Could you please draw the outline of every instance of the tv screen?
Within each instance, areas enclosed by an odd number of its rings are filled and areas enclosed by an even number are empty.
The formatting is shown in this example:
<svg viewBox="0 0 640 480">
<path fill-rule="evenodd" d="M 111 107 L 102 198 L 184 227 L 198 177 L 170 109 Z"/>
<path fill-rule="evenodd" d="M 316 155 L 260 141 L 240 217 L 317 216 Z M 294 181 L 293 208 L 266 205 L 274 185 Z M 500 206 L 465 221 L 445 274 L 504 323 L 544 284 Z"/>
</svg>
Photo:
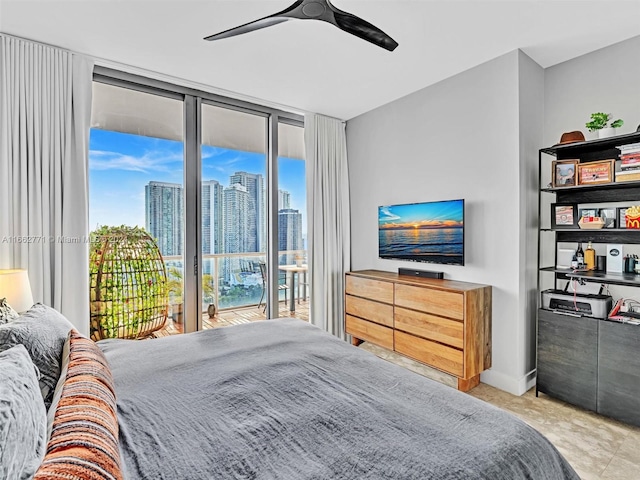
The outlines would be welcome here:
<svg viewBox="0 0 640 480">
<path fill-rule="evenodd" d="M 378 211 L 379 231 L 379 257 L 385 259 L 391 259 L 443 264 L 464 265 L 464 199 L 455 200 L 395 205 L 380 206 Z"/>
</svg>

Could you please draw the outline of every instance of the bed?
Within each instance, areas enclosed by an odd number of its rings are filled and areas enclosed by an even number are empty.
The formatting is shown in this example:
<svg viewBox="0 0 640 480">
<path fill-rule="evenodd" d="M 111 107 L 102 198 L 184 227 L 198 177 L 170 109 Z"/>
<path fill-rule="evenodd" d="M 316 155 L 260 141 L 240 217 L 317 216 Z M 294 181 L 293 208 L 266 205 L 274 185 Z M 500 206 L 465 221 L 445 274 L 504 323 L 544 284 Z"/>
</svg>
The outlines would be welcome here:
<svg viewBox="0 0 640 480">
<path fill-rule="evenodd" d="M 474 398 L 373 356 L 297 319 L 279 319 L 146 341 L 108 340 L 97 342 L 107 359 L 114 380 L 122 473 L 124 479 L 427 479 L 555 480 L 579 478 L 563 457 L 545 437 L 510 414 Z"/>
<path fill-rule="evenodd" d="M 147 480 L 272 479 L 295 480 L 320 479 L 396 479 L 579 480 L 575 472 L 545 437 L 512 415 L 477 399 L 385 361 L 298 319 L 271 320 L 151 340 L 104 340 L 96 343 L 77 332 L 60 313 L 39 303 L 23 314 L 0 320 L 0 478 L 33 480 Z"/>
</svg>

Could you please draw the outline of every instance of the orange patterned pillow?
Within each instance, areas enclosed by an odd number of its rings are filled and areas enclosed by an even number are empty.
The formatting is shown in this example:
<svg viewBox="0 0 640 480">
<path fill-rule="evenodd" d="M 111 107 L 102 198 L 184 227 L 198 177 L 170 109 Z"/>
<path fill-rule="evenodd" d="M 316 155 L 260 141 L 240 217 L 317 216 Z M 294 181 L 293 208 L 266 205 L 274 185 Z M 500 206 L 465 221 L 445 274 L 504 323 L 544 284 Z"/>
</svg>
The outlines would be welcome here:
<svg viewBox="0 0 640 480">
<path fill-rule="evenodd" d="M 61 396 L 56 408 L 53 425 L 44 460 L 33 479 L 39 480 L 50 479 L 81 480 L 122 480 L 121 464 L 118 446 L 118 426 L 116 412 L 116 403 L 112 376 L 103 353 L 95 343 L 72 330 L 69 335 L 69 363 L 62 389 Z"/>
</svg>

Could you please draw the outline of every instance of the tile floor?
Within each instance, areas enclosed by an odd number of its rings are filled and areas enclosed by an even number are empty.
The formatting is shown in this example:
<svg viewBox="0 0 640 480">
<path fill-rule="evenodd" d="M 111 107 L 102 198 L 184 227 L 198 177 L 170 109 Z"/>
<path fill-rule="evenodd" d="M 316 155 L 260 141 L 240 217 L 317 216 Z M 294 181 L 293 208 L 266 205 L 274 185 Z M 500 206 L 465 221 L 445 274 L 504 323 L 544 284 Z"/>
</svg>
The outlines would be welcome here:
<svg viewBox="0 0 640 480">
<path fill-rule="evenodd" d="M 515 396 L 482 383 L 468 394 L 511 412 L 545 435 L 566 458 L 583 480 L 603 480 L 607 479 L 628 480 L 640 480 L 640 429 L 573 406 L 542 394 L 536 399 L 534 388 L 522 396 Z M 364 343 L 361 347 L 387 360 L 443 383 L 447 383 L 447 375 L 382 348 Z"/>
</svg>

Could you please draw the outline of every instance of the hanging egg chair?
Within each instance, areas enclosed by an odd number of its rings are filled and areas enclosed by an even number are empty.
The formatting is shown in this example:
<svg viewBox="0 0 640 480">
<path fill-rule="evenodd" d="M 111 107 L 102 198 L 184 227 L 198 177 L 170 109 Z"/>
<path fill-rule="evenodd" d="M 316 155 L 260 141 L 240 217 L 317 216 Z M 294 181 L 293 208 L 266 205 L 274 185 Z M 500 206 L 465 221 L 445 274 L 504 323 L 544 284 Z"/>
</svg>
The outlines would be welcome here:
<svg viewBox="0 0 640 480">
<path fill-rule="evenodd" d="M 155 241 L 145 230 L 137 227 L 119 226 L 121 227 L 102 227 L 92 233 L 90 253 L 90 335 L 93 340 L 112 338 L 133 339 L 146 337 L 164 327 L 167 317 L 168 306 L 167 277 L 164 261 Z"/>
</svg>

